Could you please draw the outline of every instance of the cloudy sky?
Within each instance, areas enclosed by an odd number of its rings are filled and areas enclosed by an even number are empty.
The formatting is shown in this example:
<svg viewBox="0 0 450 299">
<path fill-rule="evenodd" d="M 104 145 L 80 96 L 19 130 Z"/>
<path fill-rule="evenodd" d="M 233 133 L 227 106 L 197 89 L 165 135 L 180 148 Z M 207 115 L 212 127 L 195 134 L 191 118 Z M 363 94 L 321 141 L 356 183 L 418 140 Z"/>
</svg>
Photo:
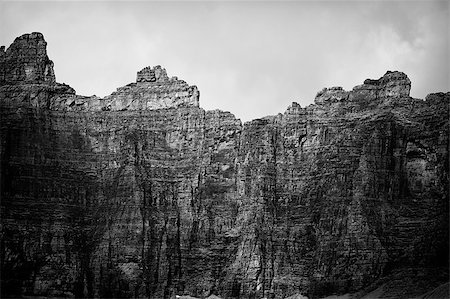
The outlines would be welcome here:
<svg viewBox="0 0 450 299">
<path fill-rule="evenodd" d="M 192 85 L 197 85 L 200 91 L 200 105 L 206 109 L 220 109 L 230 111 L 244 121 L 283 112 L 293 100 L 304 106 L 312 103 L 316 93 L 324 87 L 341 86 L 348 90 L 361 83 L 367 78 L 379 78 L 388 70 L 404 71 L 412 81 L 411 96 L 423 99 L 430 92 L 449 91 L 449 1 L 372 1 L 354 2 L 338 1 L 318 2 L 296 1 L 270 2 L 245 1 L 149 2 L 140 1 L 100 2 L 15 2 L 1 1 L 0 6 L 0 44 L 8 47 L 18 35 L 35 31 L 42 32 L 48 43 L 48 56 L 54 61 L 57 81 L 69 84 L 81 95 L 107 96 L 118 87 L 135 81 L 137 71 L 146 66 L 162 65 L 170 76 L 177 76 Z"/>
</svg>

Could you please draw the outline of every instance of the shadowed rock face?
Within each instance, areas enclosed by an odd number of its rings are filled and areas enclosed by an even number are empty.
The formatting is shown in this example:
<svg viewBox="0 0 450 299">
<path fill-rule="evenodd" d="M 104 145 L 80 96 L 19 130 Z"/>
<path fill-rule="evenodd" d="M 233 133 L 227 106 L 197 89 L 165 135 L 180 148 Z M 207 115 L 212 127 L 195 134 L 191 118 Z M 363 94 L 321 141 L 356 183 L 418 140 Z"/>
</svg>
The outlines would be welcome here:
<svg viewBox="0 0 450 299">
<path fill-rule="evenodd" d="M 46 43 L 40 33 L 21 36 L 5 51 L 1 51 L 0 121 L 1 127 L 1 213 L 2 229 L 1 248 L 2 296 L 132 297 L 173 298 L 175 294 L 202 297 L 216 295 L 225 298 L 283 298 L 301 294 L 316 297 L 349 292 L 361 294 L 392 278 L 393 283 L 386 296 L 410 298 L 432 290 L 448 278 L 449 119 L 450 93 L 435 93 L 422 100 L 409 98 L 410 82 L 404 73 L 388 72 L 379 80 L 368 80 L 348 92 L 336 86 L 319 92 L 313 105 L 303 108 L 295 102 L 284 113 L 259 119 L 243 124 L 230 113 L 217 110 L 206 111 L 198 107 L 198 89 L 175 77 L 169 78 L 165 70 L 159 66 L 138 71 L 137 81 L 104 98 L 78 96 L 69 86 L 55 82 L 52 65 L 46 54 Z"/>
<path fill-rule="evenodd" d="M 34 33 L 24 35 L 15 39 L 14 43 L 5 51 L 4 47 L 0 47 L 0 67 L 1 71 L 0 76 L 0 85 L 9 84 L 46 83 L 51 84 L 55 83 L 55 77 L 53 69 L 53 63 L 48 57 L 46 51 L 46 43 L 42 34 L 34 32 Z"/>
</svg>

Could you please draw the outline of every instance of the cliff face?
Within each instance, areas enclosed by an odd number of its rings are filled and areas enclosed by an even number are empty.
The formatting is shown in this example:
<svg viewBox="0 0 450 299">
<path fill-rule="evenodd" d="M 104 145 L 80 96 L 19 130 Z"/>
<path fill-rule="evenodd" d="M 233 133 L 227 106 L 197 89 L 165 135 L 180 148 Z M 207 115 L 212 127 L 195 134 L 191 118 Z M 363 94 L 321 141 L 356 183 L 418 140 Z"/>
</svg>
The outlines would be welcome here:
<svg viewBox="0 0 450 299">
<path fill-rule="evenodd" d="M 137 73 L 137 80 L 104 98 L 78 96 L 68 85 L 56 83 L 51 62 L 46 53 L 46 44 L 41 34 L 33 33 L 20 37 L 6 50 L 0 50 L 1 164 L 1 211 L 2 227 L 1 250 L 2 296 L 38 295 L 45 296 L 173 298 L 175 294 L 205 297 L 213 294 L 225 298 L 283 298 L 296 294 L 318 297 L 336 293 L 357 292 L 377 282 L 392 281 L 382 295 L 409 298 L 427 292 L 448 279 L 449 125 L 450 93 L 435 93 L 422 100 L 409 97 L 411 83 L 404 73 L 388 72 L 379 80 L 368 80 L 348 92 L 336 86 L 319 92 L 313 105 L 303 108 L 294 102 L 284 113 L 243 124 L 228 112 L 203 110 L 199 106 L 199 93 L 196 87 L 174 77 L 169 78 L 162 67 L 146 68 Z"/>
</svg>

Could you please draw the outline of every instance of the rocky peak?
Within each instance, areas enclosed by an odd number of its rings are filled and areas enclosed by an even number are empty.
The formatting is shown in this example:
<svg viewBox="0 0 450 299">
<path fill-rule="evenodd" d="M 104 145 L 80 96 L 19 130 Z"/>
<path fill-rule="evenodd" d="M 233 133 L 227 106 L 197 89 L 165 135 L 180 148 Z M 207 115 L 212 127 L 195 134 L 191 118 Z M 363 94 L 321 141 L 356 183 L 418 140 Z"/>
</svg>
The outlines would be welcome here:
<svg viewBox="0 0 450 299">
<path fill-rule="evenodd" d="M 104 98 L 102 105 L 102 110 L 152 110 L 185 106 L 199 107 L 199 92 L 196 86 L 189 86 L 186 82 L 175 77 L 169 78 L 165 69 L 158 65 L 153 68 L 149 66 L 137 72 L 137 82 L 118 88 L 117 91 Z"/>
<path fill-rule="evenodd" d="M 48 58 L 46 48 L 47 44 L 42 34 L 37 32 L 34 32 L 30 34 L 25 34 L 15 39 L 12 45 L 5 51 L 3 46 L 0 51 L 0 85 L 28 83 L 42 83 L 55 84 L 55 76 L 53 68 L 53 62 Z"/>
<path fill-rule="evenodd" d="M 114 111 L 137 110 L 153 110 L 182 107 L 199 107 L 199 98 L 200 94 L 196 86 L 191 86 L 184 81 L 180 80 L 176 77 L 168 77 L 165 69 L 160 66 L 146 67 L 137 73 L 137 81 L 118 88 L 115 92 L 103 98 L 94 96 L 90 97 L 69 95 L 65 97 L 56 97 L 49 107 L 53 110 L 76 111 Z"/>
<path fill-rule="evenodd" d="M 411 86 L 411 82 L 405 73 L 397 71 L 387 71 L 382 77 L 376 80 L 372 79 L 367 79 L 364 81 L 364 85 L 374 87 L 378 90 L 378 96 L 382 98 L 389 97 L 409 97 Z"/>
<path fill-rule="evenodd" d="M 145 68 L 138 72 L 137 73 L 137 82 L 150 82 L 165 81 L 169 80 L 166 70 L 159 65 L 158 65 L 153 68 L 149 66 Z"/>
<path fill-rule="evenodd" d="M 66 95 L 54 98 L 49 102 L 45 101 L 36 101 L 35 106 L 49 107 L 53 110 L 86 111 L 153 110 L 180 107 L 199 107 L 199 92 L 196 86 L 191 86 L 176 77 L 169 78 L 165 69 L 159 65 L 152 67 L 148 66 L 137 72 L 136 82 L 119 88 L 110 95 L 102 99 L 95 96 L 89 97 L 75 95 L 75 91 L 68 86 L 56 83 L 53 67 L 53 62 L 48 58 L 46 49 L 47 44 L 42 33 L 34 32 L 30 34 L 25 34 L 17 38 L 6 51 L 4 46 L 0 47 L 0 86 L 26 84 L 44 84 L 52 89 L 56 88 Z M 15 106 L 17 101 L 11 100 L 8 105 Z"/>
<path fill-rule="evenodd" d="M 341 87 L 337 87 L 325 88 L 318 92 L 314 101 L 316 105 L 324 105 L 341 102 L 347 100 L 355 102 L 363 102 L 367 104 L 379 99 L 383 100 L 386 99 L 409 97 L 411 86 L 411 82 L 405 73 L 397 71 L 387 71 L 380 79 L 366 79 L 362 85 L 355 86 L 352 91 L 346 91 Z"/>
</svg>

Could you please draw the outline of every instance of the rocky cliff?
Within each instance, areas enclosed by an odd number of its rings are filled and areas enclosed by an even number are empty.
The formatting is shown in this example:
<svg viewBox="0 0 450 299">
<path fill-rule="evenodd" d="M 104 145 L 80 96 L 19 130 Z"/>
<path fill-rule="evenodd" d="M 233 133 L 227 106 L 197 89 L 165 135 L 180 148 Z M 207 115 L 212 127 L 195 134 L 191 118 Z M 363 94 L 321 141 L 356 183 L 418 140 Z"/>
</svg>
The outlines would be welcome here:
<svg viewBox="0 0 450 299">
<path fill-rule="evenodd" d="M 450 93 L 435 93 L 422 100 L 409 97 L 411 82 L 403 72 L 388 72 L 378 80 L 368 80 L 348 92 L 339 87 L 325 88 L 317 94 L 314 104 L 303 108 L 295 102 L 282 114 L 242 123 L 229 112 L 206 111 L 199 107 L 199 89 L 175 77 L 170 78 L 161 66 L 145 68 L 137 73 L 137 80 L 104 98 L 79 96 L 69 85 L 57 83 L 42 34 L 32 33 L 18 37 L 9 48 L 0 50 L 1 176 L 1 296 L 122 297 L 173 298 L 177 295 L 230 298 L 284 298 L 301 294 L 310 298 L 347 293 L 360 297 L 383 284 L 382 298 L 411 298 L 429 292 L 448 280 L 449 132 Z"/>
</svg>

